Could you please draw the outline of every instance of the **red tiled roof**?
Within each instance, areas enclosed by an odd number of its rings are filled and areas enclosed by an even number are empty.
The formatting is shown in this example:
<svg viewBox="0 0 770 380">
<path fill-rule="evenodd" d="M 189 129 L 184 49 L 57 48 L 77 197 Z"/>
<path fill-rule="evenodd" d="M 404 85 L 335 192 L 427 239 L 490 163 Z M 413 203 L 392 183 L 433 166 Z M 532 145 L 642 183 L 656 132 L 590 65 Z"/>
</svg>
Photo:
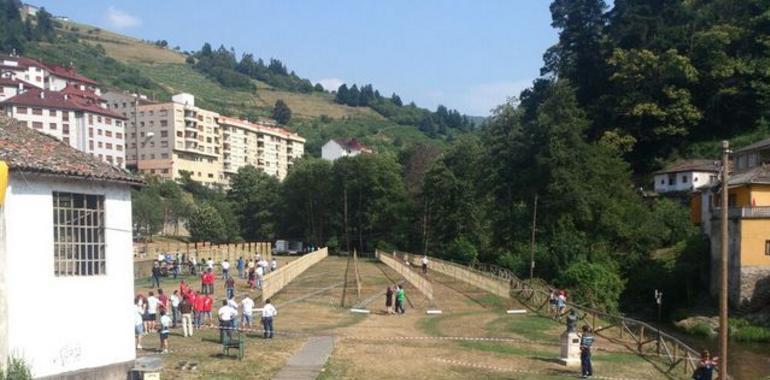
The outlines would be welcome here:
<svg viewBox="0 0 770 380">
<path fill-rule="evenodd" d="M 0 61 L 8 60 L 9 61 L 14 61 L 18 62 L 18 66 L 14 66 L 2 65 L 2 67 L 13 68 L 20 68 L 25 69 L 31 66 L 34 66 L 42 68 L 46 68 L 47 66 L 38 61 L 30 58 L 18 56 L 13 56 L 5 54 L 0 54 Z"/>
<path fill-rule="evenodd" d="M 7 87 L 11 86 L 13 87 L 17 87 L 18 89 L 18 85 L 21 84 L 26 88 L 31 88 L 31 86 L 25 82 L 12 78 L 10 78 L 0 77 L 0 85 Z"/>
<path fill-rule="evenodd" d="M 52 75 L 54 75 L 68 79 L 88 84 L 97 85 L 97 82 L 78 73 L 75 69 L 53 64 L 50 64 L 46 66 Z"/>
<path fill-rule="evenodd" d="M 8 99 L 1 103 L 37 107 L 51 108 L 64 110 L 85 111 L 117 119 L 125 120 L 126 117 L 93 103 L 89 104 L 84 101 L 69 97 L 65 98 L 65 94 L 61 92 L 51 91 L 32 88 L 23 93 Z M 41 92 L 44 96 L 41 99 Z"/>
<path fill-rule="evenodd" d="M 140 185 L 144 183 L 142 179 L 124 170 L 97 159 L 86 153 L 77 150 L 51 136 L 19 124 L 12 119 L 0 116 L 0 160 L 6 162 L 9 166 L 11 173 L 16 171 L 48 174 L 75 177 L 91 180 L 125 183 L 133 185 Z"/>
<path fill-rule="evenodd" d="M 696 159 L 684 160 L 675 162 L 664 169 L 656 172 L 653 174 L 659 174 L 674 173 L 695 171 L 704 172 L 718 172 L 720 169 L 720 163 L 718 160 Z"/>
<path fill-rule="evenodd" d="M 362 144 L 354 138 L 348 140 L 343 140 L 337 139 L 333 140 L 341 146 L 349 150 L 354 151 L 366 151 L 371 152 L 370 148 Z"/>
</svg>

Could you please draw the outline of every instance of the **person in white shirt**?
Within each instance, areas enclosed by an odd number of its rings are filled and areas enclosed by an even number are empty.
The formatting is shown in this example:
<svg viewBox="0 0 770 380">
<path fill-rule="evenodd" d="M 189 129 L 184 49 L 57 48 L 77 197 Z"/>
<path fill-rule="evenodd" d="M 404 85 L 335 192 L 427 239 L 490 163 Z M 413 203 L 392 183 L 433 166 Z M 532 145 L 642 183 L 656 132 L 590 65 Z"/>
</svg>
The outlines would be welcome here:
<svg viewBox="0 0 770 380">
<path fill-rule="evenodd" d="M 195 256 L 193 254 L 190 259 L 190 274 L 194 276 L 196 275 L 197 264 L 197 260 Z"/>
<path fill-rule="evenodd" d="M 427 274 L 428 268 L 428 258 L 425 254 L 421 260 L 422 268 L 422 272 L 423 274 Z"/>
<path fill-rule="evenodd" d="M 160 324 L 160 332 L 161 348 L 163 353 L 168 353 L 168 338 L 170 331 L 170 327 L 172 322 L 170 317 L 164 312 L 166 311 L 161 311 Z"/>
<path fill-rule="evenodd" d="M 158 307 L 160 303 L 159 298 L 155 297 L 154 292 L 150 291 L 147 300 L 147 316 L 145 320 L 145 333 L 155 330 L 157 317 Z"/>
<path fill-rule="evenodd" d="M 164 262 L 166 258 L 164 254 L 163 253 L 159 253 L 158 256 L 158 260 L 156 261 L 163 262 Z"/>
<path fill-rule="evenodd" d="M 271 271 L 275 271 L 277 268 L 277 260 L 274 258 L 273 258 L 270 263 L 270 265 Z"/>
<path fill-rule="evenodd" d="M 249 328 L 253 327 L 252 326 L 252 321 L 253 309 L 255 304 L 253 300 L 247 295 L 241 302 L 242 311 L 242 315 L 243 325 Z"/>
<path fill-rule="evenodd" d="M 208 258 L 208 260 L 206 262 L 207 268 L 212 269 L 213 269 L 214 265 L 214 262 L 212 258 Z"/>
<path fill-rule="evenodd" d="M 222 307 L 218 310 L 218 314 L 220 325 L 220 342 L 224 342 L 224 334 L 227 334 L 230 338 L 232 335 L 232 330 L 234 327 L 233 321 L 237 315 L 237 310 L 232 307 L 227 300 L 222 300 Z"/>
<path fill-rule="evenodd" d="M 176 328 L 177 326 L 177 320 L 179 319 L 178 312 L 178 308 L 180 303 L 180 299 L 178 295 L 178 290 L 174 290 L 174 291 L 171 297 L 170 297 L 172 313 L 172 328 Z"/>
<path fill-rule="evenodd" d="M 229 274 L 230 264 L 226 258 L 221 264 L 222 272 L 223 279 L 227 279 L 229 276 Z"/>
<path fill-rule="evenodd" d="M 143 307 L 135 306 L 134 309 L 135 331 L 135 339 L 136 349 L 142 349 L 141 341 L 145 331 L 144 328 L 143 311 Z"/>
<path fill-rule="evenodd" d="M 264 278 L 264 268 L 261 266 L 257 266 L 256 272 L 257 276 L 256 282 L 257 284 L 257 288 L 261 289 L 262 287 L 263 282 Z"/>
<path fill-rule="evenodd" d="M 273 320 L 277 313 L 277 309 L 271 304 L 271 300 L 267 299 L 264 306 L 262 310 L 262 321 L 264 332 L 264 339 L 272 339 L 274 334 L 273 327 Z"/>
</svg>

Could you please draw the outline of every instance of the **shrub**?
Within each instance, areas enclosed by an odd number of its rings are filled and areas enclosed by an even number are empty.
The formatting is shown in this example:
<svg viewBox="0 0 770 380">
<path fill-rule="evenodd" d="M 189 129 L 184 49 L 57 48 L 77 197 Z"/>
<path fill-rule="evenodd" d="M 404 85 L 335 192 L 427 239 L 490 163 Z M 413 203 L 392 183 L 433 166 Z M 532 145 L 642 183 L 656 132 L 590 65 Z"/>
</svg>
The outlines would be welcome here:
<svg viewBox="0 0 770 380">
<path fill-rule="evenodd" d="M 27 364 L 23 359 L 11 356 L 7 361 L 7 373 L 3 374 L 0 370 L 0 379 L 11 380 L 30 380 L 33 378 L 30 370 Z"/>
<path fill-rule="evenodd" d="M 478 253 L 474 245 L 469 241 L 463 237 L 458 237 L 449 244 L 445 252 L 444 257 L 452 261 L 464 264 L 470 264 L 477 261 Z"/>
</svg>

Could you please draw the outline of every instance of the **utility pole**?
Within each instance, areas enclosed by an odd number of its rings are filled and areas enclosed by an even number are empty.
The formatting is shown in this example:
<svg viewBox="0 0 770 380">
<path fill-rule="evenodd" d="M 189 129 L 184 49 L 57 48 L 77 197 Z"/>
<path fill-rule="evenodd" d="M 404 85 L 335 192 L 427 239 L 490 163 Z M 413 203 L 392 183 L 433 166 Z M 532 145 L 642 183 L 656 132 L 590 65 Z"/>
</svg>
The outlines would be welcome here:
<svg viewBox="0 0 770 380">
<path fill-rule="evenodd" d="M 534 259 L 535 251 L 535 244 L 536 224 L 537 214 L 538 196 L 537 192 L 534 197 L 533 219 L 532 222 L 531 236 L 530 265 L 530 280 L 532 280 L 534 275 L 534 271 L 535 263 Z"/>
<path fill-rule="evenodd" d="M 719 305 L 720 309 L 719 326 L 720 351 L 719 360 L 719 380 L 727 380 L 728 346 L 728 288 L 729 238 L 728 213 L 729 207 L 728 181 L 729 179 L 729 142 L 725 139 L 722 143 L 722 176 L 721 229 L 721 273 L 720 300 Z"/>
<path fill-rule="evenodd" d="M 344 197 L 344 225 L 346 244 L 346 249 L 348 254 L 350 254 L 350 243 L 348 227 L 348 202 L 347 189 L 346 185 L 345 185 L 343 197 Z"/>
</svg>

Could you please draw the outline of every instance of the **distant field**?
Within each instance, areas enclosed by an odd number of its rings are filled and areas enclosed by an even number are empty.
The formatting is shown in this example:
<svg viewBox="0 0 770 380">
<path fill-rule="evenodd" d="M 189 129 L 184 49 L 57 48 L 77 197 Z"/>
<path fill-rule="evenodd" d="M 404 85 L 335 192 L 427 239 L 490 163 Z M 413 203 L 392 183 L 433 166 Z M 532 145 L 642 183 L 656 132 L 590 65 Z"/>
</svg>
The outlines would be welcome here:
<svg viewBox="0 0 770 380">
<path fill-rule="evenodd" d="M 75 35 L 82 40 L 93 45 L 99 44 L 103 46 L 108 55 L 120 61 L 128 63 L 147 63 L 151 64 L 164 63 L 184 63 L 185 59 L 184 55 L 171 49 L 158 47 L 153 44 L 147 44 L 138 39 L 79 23 L 69 22 L 63 24 L 68 28 L 64 31 Z"/>
</svg>

